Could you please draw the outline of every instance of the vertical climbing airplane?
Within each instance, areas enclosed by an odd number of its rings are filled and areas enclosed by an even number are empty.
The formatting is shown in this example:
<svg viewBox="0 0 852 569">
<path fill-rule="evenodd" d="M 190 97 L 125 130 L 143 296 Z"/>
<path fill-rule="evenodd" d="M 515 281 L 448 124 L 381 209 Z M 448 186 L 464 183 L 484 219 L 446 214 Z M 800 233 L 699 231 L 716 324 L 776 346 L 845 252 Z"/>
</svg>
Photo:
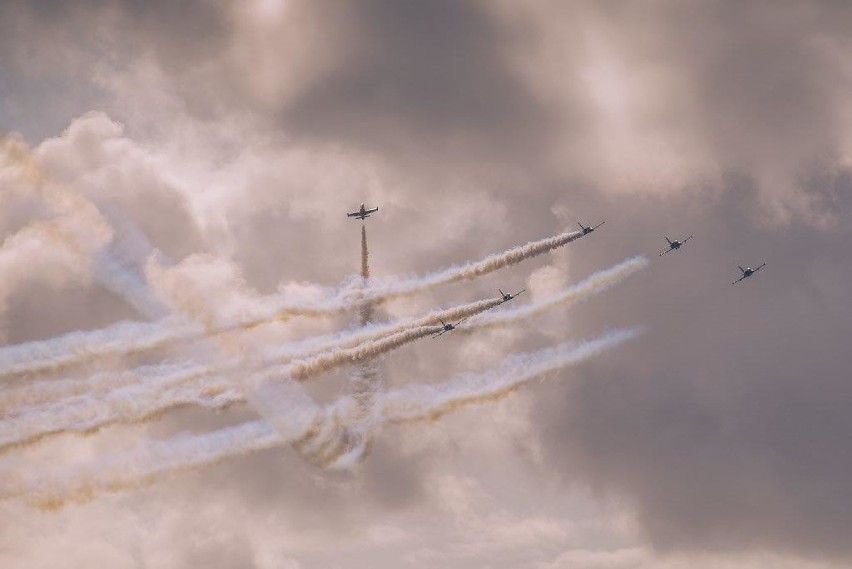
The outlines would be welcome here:
<svg viewBox="0 0 852 569">
<path fill-rule="evenodd" d="M 377 212 L 379 208 L 377 207 L 370 209 L 365 208 L 365 205 L 362 203 L 359 210 L 351 213 L 347 213 L 347 217 L 352 217 L 357 218 L 363 220 L 370 216 L 370 214 Z"/>
</svg>

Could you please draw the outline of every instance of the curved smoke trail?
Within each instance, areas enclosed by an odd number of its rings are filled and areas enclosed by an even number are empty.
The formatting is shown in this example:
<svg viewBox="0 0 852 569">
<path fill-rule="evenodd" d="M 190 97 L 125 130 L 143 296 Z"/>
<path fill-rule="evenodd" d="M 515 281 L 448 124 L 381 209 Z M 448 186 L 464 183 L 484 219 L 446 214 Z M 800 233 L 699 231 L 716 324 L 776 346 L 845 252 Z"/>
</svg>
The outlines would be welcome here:
<svg viewBox="0 0 852 569">
<path fill-rule="evenodd" d="M 153 482 L 175 472 L 208 466 L 227 459 L 286 444 L 297 445 L 313 433 L 322 432 L 330 433 L 345 423 L 345 413 L 339 411 L 348 403 L 339 403 L 332 407 L 322 408 L 285 389 L 287 397 L 270 402 L 267 409 L 276 419 L 272 427 L 267 421 L 256 421 L 200 435 L 182 436 L 101 460 L 85 467 L 48 476 L 21 478 L 8 473 L 0 473 L 0 499 L 23 498 L 43 507 L 56 507 L 71 501 L 90 499 L 96 492 L 119 490 Z M 497 369 L 483 374 L 467 375 L 433 386 L 411 386 L 385 394 L 378 400 L 374 428 L 390 423 L 403 423 L 433 419 L 467 404 L 487 402 L 504 396 L 523 385 L 595 356 L 637 335 L 636 330 L 621 330 L 578 345 L 565 344 L 522 356 L 512 357 Z M 321 444 L 333 437 L 326 436 L 314 437 Z"/>
</svg>

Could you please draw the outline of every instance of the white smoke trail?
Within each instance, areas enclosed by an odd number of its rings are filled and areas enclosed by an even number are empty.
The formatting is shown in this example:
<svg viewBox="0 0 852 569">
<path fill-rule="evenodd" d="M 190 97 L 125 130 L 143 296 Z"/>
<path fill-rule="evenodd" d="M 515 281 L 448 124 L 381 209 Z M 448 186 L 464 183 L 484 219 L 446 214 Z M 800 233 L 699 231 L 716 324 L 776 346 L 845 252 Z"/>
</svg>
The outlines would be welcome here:
<svg viewBox="0 0 852 569">
<path fill-rule="evenodd" d="M 130 384 L 140 385 L 166 375 L 175 377 L 180 376 L 186 379 L 197 375 L 199 365 L 188 362 L 179 362 L 143 366 L 131 371 L 116 372 L 111 370 L 96 373 L 84 379 L 75 378 L 37 381 L 15 388 L 6 388 L 0 392 L 0 414 L 6 419 L 28 413 L 38 412 L 39 408 L 62 404 L 70 404 L 74 398 L 85 395 L 91 396 L 119 389 Z M 208 373 L 212 370 L 202 368 Z"/>
<path fill-rule="evenodd" d="M 442 330 L 441 326 L 424 326 L 404 331 L 348 349 L 334 349 L 322 352 L 312 357 L 272 366 L 240 379 L 233 375 L 228 379 L 218 376 L 211 378 L 213 370 L 204 366 L 180 366 L 175 369 L 164 365 L 167 372 L 145 381 L 136 382 L 95 397 L 87 395 L 32 409 L 0 422 L 0 448 L 27 443 L 49 435 L 64 432 L 86 433 L 116 422 L 139 422 L 171 409 L 189 405 L 220 406 L 240 401 L 239 391 L 254 392 L 267 381 L 284 378 L 305 381 L 343 365 L 354 364 L 370 359 Z"/>
<path fill-rule="evenodd" d="M 100 330 L 74 332 L 52 339 L 22 343 L 0 349 L 0 376 L 7 376 L 29 373 L 33 374 L 57 370 L 78 363 L 117 353 L 146 351 L 163 345 L 179 337 L 190 337 L 203 334 L 203 326 L 190 323 L 178 316 L 173 316 L 157 322 L 145 323 L 124 321 Z"/>
<path fill-rule="evenodd" d="M 416 320 L 402 320 L 395 323 L 371 326 L 353 332 L 317 338 L 283 347 L 266 356 L 270 359 L 304 356 L 311 351 L 316 352 L 374 339 L 401 331 L 407 327 L 417 327 L 433 324 L 441 320 L 458 320 L 499 305 L 499 299 L 491 299 L 442 311 L 436 311 Z M 561 304 L 569 304 L 612 286 L 627 276 L 647 266 L 647 260 L 643 257 L 635 257 L 591 276 L 566 290 L 543 301 L 508 310 L 482 314 L 464 328 L 475 328 L 497 326 L 533 316 Z M 110 382 L 101 377 L 101 381 L 91 380 L 86 384 L 68 380 L 53 382 L 40 382 L 21 390 L 11 390 L 0 394 L 0 410 L 8 409 L 11 400 L 21 404 L 32 404 L 71 394 L 78 394 L 88 390 L 95 390 L 97 385 L 108 387 Z M 151 345 L 160 341 L 166 332 L 155 324 L 126 323 L 127 328 L 121 327 L 112 334 L 106 334 L 101 345 L 108 352 L 112 347 L 112 343 L 123 343 L 136 332 L 147 331 L 135 340 L 141 345 Z M 22 349 L 0 352 L 0 362 L 5 354 L 7 360 L 0 365 L 19 372 L 26 364 L 23 358 L 37 350 L 54 351 L 49 342 L 40 342 L 34 346 L 25 344 L 12 347 Z M 74 334 L 64 337 L 68 345 L 73 345 Z M 85 339 L 75 351 L 84 352 L 86 344 Z M 201 327 L 193 325 L 184 325 L 187 332 Z"/>
<path fill-rule="evenodd" d="M 96 207 L 109 223 L 112 229 L 112 237 L 109 244 L 95 253 L 92 260 L 92 270 L 94 278 L 105 288 L 120 296 L 138 312 L 150 320 L 157 321 L 169 316 L 171 311 L 151 289 L 143 272 L 145 249 L 153 250 L 146 238 L 137 227 L 116 210 L 107 204 L 98 203 Z"/>
<path fill-rule="evenodd" d="M 139 313 L 152 320 L 159 320 L 169 315 L 169 310 L 151 291 L 147 285 L 142 274 L 135 271 L 128 265 L 115 258 L 108 247 L 95 253 L 92 257 L 91 269 L 93 277 L 106 289 L 122 298 Z"/>
<path fill-rule="evenodd" d="M 399 333 L 407 329 L 433 325 L 442 320 L 456 320 L 473 316 L 500 304 L 500 299 L 489 299 L 446 309 L 433 311 L 420 318 L 398 320 L 390 323 L 376 324 L 362 328 L 286 344 L 259 354 L 259 364 L 286 363 L 295 358 L 307 358 L 328 350 L 344 348 Z M 22 387 L 0 391 L 0 411 L 10 415 L 16 406 L 35 406 L 53 403 L 65 397 L 87 394 L 91 395 L 120 388 L 130 383 L 142 384 L 156 377 L 157 371 L 174 376 L 180 371 L 172 367 L 148 366 L 136 372 L 128 372 L 116 374 L 100 373 L 82 380 L 67 379 L 38 381 Z M 245 364 L 239 362 L 235 365 L 230 364 L 217 368 L 220 373 L 245 369 Z M 183 367 L 187 380 L 197 376 L 195 364 L 178 364 Z M 155 335 L 161 333 L 161 329 L 151 328 Z M 220 391 L 226 388 L 216 384 L 216 389 Z M 202 390 L 203 382 L 198 382 L 198 389 Z M 213 370 L 209 370 L 208 375 L 214 374 Z"/>
<path fill-rule="evenodd" d="M 377 365 L 373 361 L 360 363 L 349 383 L 349 391 L 358 403 L 362 415 L 365 419 L 370 415 L 372 403 L 375 394 L 381 387 Z M 369 252 L 365 222 L 361 227 L 361 277 L 365 288 L 369 285 L 370 272 L 369 261 Z M 366 301 L 360 307 L 358 318 L 358 327 L 363 327 L 371 322 L 374 302 Z"/>
<path fill-rule="evenodd" d="M 507 358 L 499 367 L 486 373 L 463 375 L 439 384 L 415 384 L 390 392 L 378 395 L 374 404 L 374 415 L 366 422 L 359 422 L 358 439 L 354 444 L 348 440 L 337 440 L 338 450 L 333 460 L 323 466 L 334 469 L 348 469 L 364 459 L 366 450 L 383 425 L 436 420 L 446 414 L 467 405 L 484 403 L 499 400 L 525 385 L 595 356 L 638 335 L 639 329 L 627 329 L 609 333 L 590 341 L 577 344 L 567 343 L 535 352 Z M 342 400 L 336 413 L 341 416 L 352 415 L 346 410 L 352 405 L 348 400 Z"/>
<path fill-rule="evenodd" d="M 629 329 L 608 333 L 596 339 L 575 345 L 564 344 L 537 352 L 509 358 L 500 368 L 485 374 L 469 375 L 435 385 L 412 385 L 383 395 L 376 403 L 377 420 L 382 423 L 401 423 L 433 419 L 467 404 L 495 400 L 530 382 L 595 356 L 638 335 L 639 329 Z"/>
<path fill-rule="evenodd" d="M 72 502 L 89 500 L 96 492 L 125 490 L 153 482 L 176 472 L 213 465 L 225 459 L 262 450 L 290 442 L 265 422 L 257 421 L 218 431 L 204 437 L 192 436 L 182 436 L 162 442 L 150 444 L 138 450 L 99 461 L 96 468 L 81 468 L 73 472 L 55 476 L 4 477 L 0 498 L 23 498 L 35 505 L 47 509 L 55 509 Z M 290 440 L 297 440 L 300 434 L 294 431 Z"/>
<path fill-rule="evenodd" d="M 80 397 L 68 402 L 29 409 L 16 418 L 0 422 L 0 447 L 27 442 L 47 434 L 65 431 L 86 432 L 119 421 L 131 422 L 140 421 L 174 407 L 193 405 L 208 407 L 225 406 L 243 400 L 226 379 L 201 366 L 187 365 L 178 368 L 151 366 L 155 377 L 146 378 L 142 375 L 123 374 L 123 381 L 135 380 L 133 385 L 96 397 Z M 491 299 L 431 314 L 417 320 L 370 327 L 341 336 L 333 336 L 319 342 L 309 342 L 298 361 L 288 362 L 299 350 L 285 347 L 267 355 L 267 361 L 284 361 L 252 375 L 251 383 L 288 376 L 298 379 L 306 379 L 343 365 L 369 361 L 379 355 L 442 329 L 428 324 L 439 319 L 452 319 L 482 312 L 501 303 L 500 299 Z M 462 329 L 499 326 L 537 315 L 556 306 L 578 301 L 604 290 L 647 265 L 647 259 L 636 257 L 594 274 L 562 292 L 536 303 L 509 310 L 484 314 L 474 319 Z M 91 378 L 90 383 L 96 380 L 103 386 L 110 386 L 109 380 L 102 375 Z M 54 383 L 42 382 L 44 390 L 54 389 Z M 355 348 L 346 348 L 347 343 L 364 342 Z M 62 383 L 55 386 L 67 389 Z M 244 364 L 238 362 L 236 369 Z"/>
<path fill-rule="evenodd" d="M 286 444 L 298 445 L 313 433 L 324 431 L 328 433 L 341 426 L 347 411 L 340 409 L 353 404 L 348 400 L 326 409 L 313 405 L 285 386 L 285 398 L 262 398 L 269 414 L 276 418 L 274 428 L 265 421 L 251 422 L 201 435 L 185 436 L 136 449 L 69 472 L 60 472 L 49 476 L 21 477 L 6 473 L 0 474 L 0 499 L 24 498 L 44 507 L 57 507 L 70 501 L 90 499 L 97 492 L 119 490 L 153 482 L 174 472 L 204 467 L 226 459 Z M 567 344 L 510 359 L 496 370 L 484 374 L 468 375 L 433 386 L 411 386 L 383 395 L 377 403 L 375 430 L 387 423 L 403 423 L 432 419 L 456 409 L 461 405 L 494 400 L 525 384 L 595 356 L 635 336 L 636 330 L 624 330 L 607 334 L 597 339 L 574 346 Z M 313 437 L 313 444 L 321 445 L 335 437 L 328 435 Z"/>
<path fill-rule="evenodd" d="M 267 322 L 292 316 L 324 316 L 341 313 L 367 301 L 378 302 L 425 291 L 441 285 L 475 278 L 565 245 L 581 236 L 582 232 L 570 232 L 526 244 L 466 265 L 453 267 L 422 276 L 400 280 L 390 278 L 364 289 L 361 285 L 344 287 L 325 301 L 294 304 L 286 299 L 271 297 L 259 302 L 252 312 L 222 326 L 218 331 L 224 332 L 253 327 Z M 149 350 L 177 341 L 193 340 L 207 335 L 209 331 L 204 326 L 170 319 L 159 324 L 124 323 L 99 330 L 73 333 L 41 342 L 32 342 L 0 349 L 0 377 L 23 373 L 34 373 L 60 369 L 67 366 L 112 354 Z"/>
<path fill-rule="evenodd" d="M 366 225 L 362 225 L 361 230 L 361 277 L 366 282 L 370 278 L 369 259 L 369 253 L 366 234 Z"/>
<path fill-rule="evenodd" d="M 474 279 L 558 248 L 583 236 L 582 231 L 573 231 L 525 244 L 503 252 L 491 255 L 482 260 L 448 268 L 420 277 L 416 277 L 404 280 L 387 279 L 383 281 L 374 281 L 364 293 L 364 299 L 380 301 L 401 297 L 425 291 L 446 284 Z M 346 291 L 338 296 L 345 298 L 356 295 L 358 291 Z"/>
<path fill-rule="evenodd" d="M 561 305 L 570 304 L 585 299 L 618 283 L 628 276 L 648 266 L 648 260 L 643 256 L 637 256 L 622 262 L 608 269 L 595 273 L 578 283 L 557 294 L 537 302 L 519 306 L 511 309 L 485 313 L 474 318 L 460 330 L 478 329 L 482 328 L 500 326 L 539 315 Z"/>
<path fill-rule="evenodd" d="M 559 305 L 570 304 L 602 291 L 619 282 L 629 275 L 647 266 L 647 260 L 640 256 L 625 261 L 609 269 L 596 273 L 577 284 L 560 293 L 535 303 L 503 311 L 485 313 L 473 318 L 470 323 L 459 329 L 469 332 L 479 328 L 502 326 L 538 315 Z M 354 436 L 340 437 L 337 441 L 336 453 L 331 460 L 320 465 L 330 468 L 349 468 L 353 464 L 363 459 L 370 446 L 372 438 L 371 416 L 366 412 L 372 410 L 373 400 L 369 409 L 361 407 Z"/>
</svg>

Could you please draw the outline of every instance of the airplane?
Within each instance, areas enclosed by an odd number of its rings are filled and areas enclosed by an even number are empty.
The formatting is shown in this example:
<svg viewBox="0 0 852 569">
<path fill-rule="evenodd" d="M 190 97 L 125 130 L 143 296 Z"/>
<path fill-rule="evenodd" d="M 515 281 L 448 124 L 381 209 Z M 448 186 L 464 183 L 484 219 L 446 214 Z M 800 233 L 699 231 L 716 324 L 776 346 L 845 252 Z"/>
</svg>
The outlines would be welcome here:
<svg viewBox="0 0 852 569">
<path fill-rule="evenodd" d="M 501 289 L 497 289 L 500 294 L 502 298 L 502 302 L 506 302 L 511 300 L 518 296 L 520 294 L 526 290 L 524 289 L 523 289 L 517 292 L 518 293 L 510 294 L 504 293 Z"/>
<path fill-rule="evenodd" d="M 436 338 L 448 332 L 453 330 L 468 318 L 465 318 L 454 324 L 448 324 L 443 321 L 439 319 L 444 329 L 431 337 Z"/>
<path fill-rule="evenodd" d="M 767 264 L 764 260 L 761 265 L 753 269 L 750 267 L 746 267 L 744 270 L 743 267 L 739 266 L 738 267 L 742 273 L 742 276 L 731 284 L 736 284 L 741 281 L 751 276 Z"/>
<path fill-rule="evenodd" d="M 351 213 L 347 213 L 347 217 L 352 217 L 357 218 L 363 220 L 367 218 L 371 214 L 377 212 L 379 208 L 377 207 L 370 209 L 365 208 L 365 205 L 362 203 L 359 210 Z"/>
<path fill-rule="evenodd" d="M 687 241 L 693 237 L 691 234 L 690 236 L 686 238 L 682 241 L 676 240 L 678 239 L 672 240 L 668 239 L 668 237 L 664 237 L 669 244 L 669 248 L 661 252 L 658 256 L 662 256 L 667 253 L 671 251 L 677 250 Z"/>
<path fill-rule="evenodd" d="M 578 220 L 578 225 L 581 227 L 582 231 L 582 235 L 584 236 L 592 232 L 596 229 L 601 226 L 605 223 L 605 221 L 600 223 L 600 224 L 593 226 L 585 226 L 580 222 Z"/>
</svg>

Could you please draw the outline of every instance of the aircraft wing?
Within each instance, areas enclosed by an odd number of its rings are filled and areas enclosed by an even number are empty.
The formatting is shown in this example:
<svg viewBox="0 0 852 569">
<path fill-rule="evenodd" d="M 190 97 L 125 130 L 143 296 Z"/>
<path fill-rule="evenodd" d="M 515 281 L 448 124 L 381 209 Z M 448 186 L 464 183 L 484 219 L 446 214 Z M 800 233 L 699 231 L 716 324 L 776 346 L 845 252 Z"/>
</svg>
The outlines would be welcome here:
<svg viewBox="0 0 852 569">
<path fill-rule="evenodd" d="M 593 227 L 592 226 L 592 230 L 594 230 L 600 227 L 604 224 L 605 224 L 605 221 L 604 221 Z"/>
<path fill-rule="evenodd" d="M 661 256 L 662 256 L 669 252 L 673 251 L 675 249 L 670 247 L 670 248 L 664 250 L 658 255 Z"/>
<path fill-rule="evenodd" d="M 693 237 L 693 235 L 691 235 L 689 236 L 682 241 L 682 245 L 684 243 Z"/>
<path fill-rule="evenodd" d="M 732 283 L 732 284 L 736 284 L 741 281 L 748 277 L 744 275 Z"/>
<path fill-rule="evenodd" d="M 347 217 L 358 217 L 360 214 L 360 212 L 355 212 L 351 213 L 347 213 Z"/>
<path fill-rule="evenodd" d="M 377 207 L 374 208 L 365 210 L 364 214 L 369 214 L 377 212 L 380 209 Z"/>
</svg>

